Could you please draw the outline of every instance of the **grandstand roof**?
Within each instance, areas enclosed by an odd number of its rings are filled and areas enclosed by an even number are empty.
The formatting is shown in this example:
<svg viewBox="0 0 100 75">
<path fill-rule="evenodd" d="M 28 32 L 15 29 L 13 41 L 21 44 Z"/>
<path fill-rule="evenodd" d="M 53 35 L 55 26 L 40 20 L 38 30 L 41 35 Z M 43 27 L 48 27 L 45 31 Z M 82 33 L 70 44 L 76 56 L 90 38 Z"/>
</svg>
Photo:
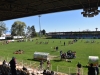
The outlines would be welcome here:
<svg viewBox="0 0 100 75">
<path fill-rule="evenodd" d="M 0 0 L 0 21 L 12 19 L 24 17 L 38 15 L 43 14 L 56 12 L 65 11 L 75 10 L 89 7 L 93 7 L 100 6 L 100 1 L 98 0 Z"/>
</svg>

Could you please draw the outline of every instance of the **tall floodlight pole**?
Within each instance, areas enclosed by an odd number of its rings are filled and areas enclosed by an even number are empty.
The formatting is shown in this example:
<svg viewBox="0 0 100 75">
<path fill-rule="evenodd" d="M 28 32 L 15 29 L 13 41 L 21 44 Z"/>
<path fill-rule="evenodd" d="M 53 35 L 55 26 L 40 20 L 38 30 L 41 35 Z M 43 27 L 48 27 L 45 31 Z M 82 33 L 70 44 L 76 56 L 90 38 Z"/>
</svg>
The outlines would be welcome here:
<svg viewBox="0 0 100 75">
<path fill-rule="evenodd" d="M 40 19 L 41 15 L 37 16 L 39 17 L 39 26 L 40 32 L 39 33 L 41 39 L 41 28 Z"/>
</svg>

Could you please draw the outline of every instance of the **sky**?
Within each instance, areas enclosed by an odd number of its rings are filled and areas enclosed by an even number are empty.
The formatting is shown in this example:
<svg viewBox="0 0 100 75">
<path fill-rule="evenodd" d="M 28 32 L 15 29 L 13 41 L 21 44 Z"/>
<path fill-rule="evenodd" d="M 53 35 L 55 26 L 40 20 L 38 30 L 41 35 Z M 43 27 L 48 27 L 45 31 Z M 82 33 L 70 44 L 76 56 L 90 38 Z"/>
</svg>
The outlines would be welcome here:
<svg viewBox="0 0 100 75">
<path fill-rule="evenodd" d="M 84 15 L 81 15 L 81 12 L 84 10 L 80 9 L 82 10 L 77 10 L 67 11 L 52 13 L 45 14 L 41 14 L 40 20 L 41 30 L 45 29 L 47 33 L 50 32 L 60 32 L 75 31 L 81 31 L 89 29 L 91 31 L 95 31 L 95 28 L 99 28 L 97 29 L 100 30 L 100 14 L 92 18 L 87 18 L 82 16 Z M 30 26 L 34 25 L 37 33 L 38 32 L 39 32 L 40 29 L 39 24 L 39 18 L 37 14 L 36 16 L 32 16 L 28 17 L 20 18 L 9 20 L 4 21 L 4 24 L 5 22 L 7 28 L 9 29 L 7 30 L 10 30 L 12 25 L 15 21 L 19 21 L 26 22 L 24 23 L 28 26 Z"/>
</svg>

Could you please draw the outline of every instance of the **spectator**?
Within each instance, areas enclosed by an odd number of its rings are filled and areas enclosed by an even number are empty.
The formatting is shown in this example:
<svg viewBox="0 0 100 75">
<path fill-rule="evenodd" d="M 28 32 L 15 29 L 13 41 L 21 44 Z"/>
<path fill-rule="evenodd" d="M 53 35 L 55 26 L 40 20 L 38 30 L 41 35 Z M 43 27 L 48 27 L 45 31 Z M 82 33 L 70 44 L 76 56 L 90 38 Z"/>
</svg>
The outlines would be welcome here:
<svg viewBox="0 0 100 75">
<path fill-rule="evenodd" d="M 58 51 L 58 46 L 56 46 L 56 51 Z"/>
<path fill-rule="evenodd" d="M 78 70 L 78 75 L 80 75 L 80 73 L 82 65 L 78 62 L 77 66 Z"/>
<path fill-rule="evenodd" d="M 50 67 L 50 60 L 48 60 L 47 63 L 47 68 L 49 71 Z"/>
<path fill-rule="evenodd" d="M 77 67 L 80 68 L 83 66 L 78 62 Z"/>
<path fill-rule="evenodd" d="M 94 69 L 92 62 L 88 68 L 88 75 L 95 75 L 95 67 Z"/>
<path fill-rule="evenodd" d="M 46 70 L 44 70 L 43 73 L 43 75 L 46 75 Z"/>
<path fill-rule="evenodd" d="M 65 47 L 65 43 L 64 41 L 64 45 Z"/>
<path fill-rule="evenodd" d="M 12 58 L 9 63 L 10 65 L 11 70 L 12 74 L 13 75 L 17 75 L 16 72 L 16 62 L 15 57 L 12 57 Z"/>
<path fill-rule="evenodd" d="M 27 69 L 24 65 L 22 69 L 25 71 L 27 71 Z"/>
<path fill-rule="evenodd" d="M 3 62 L 3 66 L 4 64 L 6 67 L 7 63 L 5 59 Z"/>
<path fill-rule="evenodd" d="M 60 56 L 61 56 L 63 52 L 62 53 L 62 49 L 60 52 Z"/>
<path fill-rule="evenodd" d="M 48 71 L 47 70 L 46 75 L 51 75 L 51 73 L 52 72 Z"/>
<path fill-rule="evenodd" d="M 61 59 L 62 59 L 62 55 L 63 53 L 61 49 L 60 54 Z"/>
<path fill-rule="evenodd" d="M 54 75 L 54 71 L 51 71 L 51 75 Z"/>
<path fill-rule="evenodd" d="M 99 75 L 99 69 L 98 65 L 96 65 L 95 70 L 96 75 Z"/>
</svg>

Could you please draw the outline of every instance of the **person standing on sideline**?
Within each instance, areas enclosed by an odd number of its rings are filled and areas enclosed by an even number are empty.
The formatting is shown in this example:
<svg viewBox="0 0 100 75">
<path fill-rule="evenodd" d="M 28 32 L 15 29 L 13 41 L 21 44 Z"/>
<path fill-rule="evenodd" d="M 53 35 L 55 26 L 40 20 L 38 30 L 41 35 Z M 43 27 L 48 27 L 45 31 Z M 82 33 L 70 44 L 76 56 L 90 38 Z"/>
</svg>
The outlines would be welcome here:
<svg viewBox="0 0 100 75">
<path fill-rule="evenodd" d="M 88 68 L 88 75 L 95 75 L 95 67 L 94 69 L 92 62 Z"/>
<path fill-rule="evenodd" d="M 61 49 L 60 53 L 60 57 L 62 61 L 62 55 L 63 53 Z"/>
<path fill-rule="evenodd" d="M 16 61 L 15 57 L 12 57 L 12 58 L 9 63 L 10 65 L 11 70 L 12 74 L 13 75 L 17 75 L 16 70 Z"/>
<path fill-rule="evenodd" d="M 78 62 L 77 66 L 78 70 L 78 71 L 77 75 L 80 75 L 82 65 Z"/>
<path fill-rule="evenodd" d="M 47 68 L 49 71 L 50 67 L 50 60 L 47 60 Z"/>
<path fill-rule="evenodd" d="M 65 47 L 65 43 L 64 41 L 64 45 Z"/>
<path fill-rule="evenodd" d="M 99 75 L 99 66 L 97 64 L 95 68 L 96 75 Z"/>
<path fill-rule="evenodd" d="M 3 62 L 3 65 L 7 65 L 7 63 L 5 59 Z"/>
</svg>

